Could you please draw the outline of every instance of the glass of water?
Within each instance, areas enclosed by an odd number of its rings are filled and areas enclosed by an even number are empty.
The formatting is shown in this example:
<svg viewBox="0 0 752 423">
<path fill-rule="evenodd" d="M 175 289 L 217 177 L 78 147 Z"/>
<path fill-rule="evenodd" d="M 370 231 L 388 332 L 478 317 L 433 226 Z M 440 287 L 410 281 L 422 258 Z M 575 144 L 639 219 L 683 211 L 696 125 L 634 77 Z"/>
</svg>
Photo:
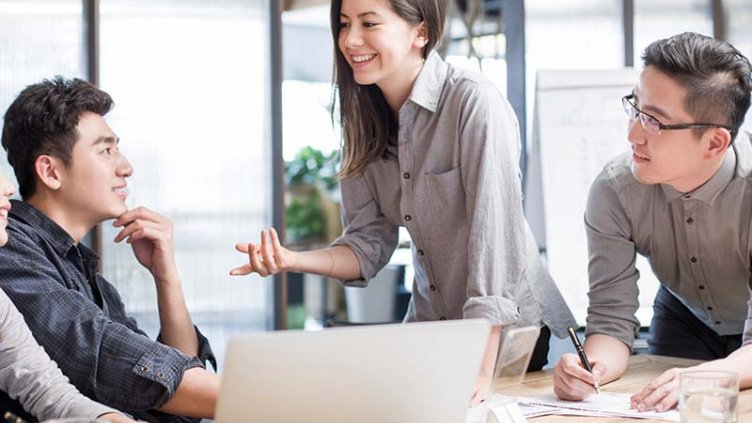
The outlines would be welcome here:
<svg viewBox="0 0 752 423">
<path fill-rule="evenodd" d="M 688 371 L 680 374 L 679 403 L 679 409 L 682 423 L 737 423 L 737 403 L 739 391 L 739 378 L 737 372 L 723 371 Z"/>
</svg>

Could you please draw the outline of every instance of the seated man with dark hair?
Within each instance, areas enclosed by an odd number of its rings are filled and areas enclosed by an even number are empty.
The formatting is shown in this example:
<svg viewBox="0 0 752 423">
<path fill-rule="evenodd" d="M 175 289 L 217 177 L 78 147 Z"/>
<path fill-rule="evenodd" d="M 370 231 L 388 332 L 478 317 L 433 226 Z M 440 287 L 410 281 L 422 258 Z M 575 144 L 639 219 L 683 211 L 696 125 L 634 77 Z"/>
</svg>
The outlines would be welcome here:
<svg viewBox="0 0 752 423">
<path fill-rule="evenodd" d="M 133 421 L 107 407 L 97 403 L 80 394 L 68 381 L 61 371 L 40 346 L 36 343 L 22 317 L 6 294 L 0 289 L 0 391 L 7 393 L 10 397 L 18 400 L 30 414 L 42 419 L 51 419 L 61 417 L 77 417 L 93 419 L 100 417 L 114 423 L 127 423 Z M 4 174 L 0 173 L 0 248 L 7 243 L 7 217 L 11 206 L 8 200 L 15 190 Z"/>
<path fill-rule="evenodd" d="M 127 179 L 133 172 L 131 165 L 118 149 L 118 139 L 102 117 L 113 107 L 110 95 L 80 79 L 66 80 L 59 77 L 26 87 L 5 113 L 2 142 L 17 178 L 23 202 L 14 202 L 9 215 L 10 242 L 0 252 L 0 286 L 13 301 L 26 320 L 34 336 L 82 393 L 104 404 L 129 412 L 142 419 L 157 422 L 173 422 L 213 416 L 220 378 L 204 369 L 205 361 L 215 362 L 208 342 L 193 325 L 186 306 L 175 262 L 171 221 L 143 207 L 129 210 L 125 205 Z M 150 340 L 127 315 L 117 290 L 97 272 L 99 256 L 79 242 L 94 226 L 115 217 L 114 227 L 123 228 L 114 241 L 130 243 L 136 259 L 153 274 L 162 331 L 157 341 Z M 0 395 L 0 408 L 21 412 L 20 407 L 5 395 Z"/>
</svg>

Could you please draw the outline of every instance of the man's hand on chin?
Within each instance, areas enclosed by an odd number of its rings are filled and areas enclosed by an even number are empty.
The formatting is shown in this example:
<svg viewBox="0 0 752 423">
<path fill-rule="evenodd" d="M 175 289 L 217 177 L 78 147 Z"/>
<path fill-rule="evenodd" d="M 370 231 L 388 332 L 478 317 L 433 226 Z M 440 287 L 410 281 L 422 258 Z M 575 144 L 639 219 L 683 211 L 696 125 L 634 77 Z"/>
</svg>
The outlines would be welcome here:
<svg viewBox="0 0 752 423">
<path fill-rule="evenodd" d="M 144 207 L 140 207 L 126 211 L 113 222 L 113 226 L 122 229 L 113 240 L 118 243 L 124 240 L 131 245 L 137 260 L 150 271 L 158 283 L 167 283 L 178 280 L 178 275 L 174 257 L 173 224 L 170 220 Z"/>
</svg>

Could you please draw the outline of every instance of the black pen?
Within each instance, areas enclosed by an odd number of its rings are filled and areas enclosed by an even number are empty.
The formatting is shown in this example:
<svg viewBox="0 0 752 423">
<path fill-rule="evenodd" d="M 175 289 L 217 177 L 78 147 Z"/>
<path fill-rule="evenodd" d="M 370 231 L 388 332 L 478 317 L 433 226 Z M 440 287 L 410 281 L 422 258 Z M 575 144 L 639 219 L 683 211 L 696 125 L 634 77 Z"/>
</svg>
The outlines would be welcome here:
<svg viewBox="0 0 752 423">
<path fill-rule="evenodd" d="M 581 362 L 588 372 L 593 373 L 592 367 L 577 336 L 573 327 L 568 327 L 567 329 L 570 337 L 574 345 Z M 595 389 L 596 393 L 600 394 L 599 384 L 593 375 L 594 384 L 593 386 Z"/>
<path fill-rule="evenodd" d="M 5 412 L 3 418 L 4 416 L 5 421 L 9 423 L 27 423 L 26 421 L 12 413 L 12 412 L 6 411 L 8 412 Z"/>
</svg>

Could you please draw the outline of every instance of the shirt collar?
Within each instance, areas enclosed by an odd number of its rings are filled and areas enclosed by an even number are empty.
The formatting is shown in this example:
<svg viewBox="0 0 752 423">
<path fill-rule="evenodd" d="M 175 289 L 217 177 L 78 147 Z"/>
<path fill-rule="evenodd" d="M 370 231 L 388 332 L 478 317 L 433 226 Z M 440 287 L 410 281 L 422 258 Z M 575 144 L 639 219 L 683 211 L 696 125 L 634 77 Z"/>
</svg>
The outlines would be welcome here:
<svg viewBox="0 0 752 423">
<path fill-rule="evenodd" d="M 46 239 L 58 254 L 63 257 L 67 255 L 71 248 L 76 247 L 75 241 L 72 238 L 64 229 L 42 212 L 31 205 L 21 201 L 11 200 L 12 204 L 10 215 L 32 226 L 42 237 Z M 79 242 L 78 248 L 83 257 L 90 257 L 96 259 L 98 255 Z"/>
<path fill-rule="evenodd" d="M 434 49 L 428 56 L 413 86 L 409 99 L 413 102 L 432 112 L 436 111 L 448 72 L 448 66 Z"/>
<path fill-rule="evenodd" d="M 734 148 L 728 148 L 723 161 L 717 172 L 705 183 L 693 191 L 688 193 L 682 193 L 676 190 L 668 184 L 661 184 L 669 201 L 671 201 L 682 196 L 690 196 L 707 204 L 712 205 L 716 198 L 731 181 L 734 178 L 737 161 L 736 153 Z"/>
</svg>

